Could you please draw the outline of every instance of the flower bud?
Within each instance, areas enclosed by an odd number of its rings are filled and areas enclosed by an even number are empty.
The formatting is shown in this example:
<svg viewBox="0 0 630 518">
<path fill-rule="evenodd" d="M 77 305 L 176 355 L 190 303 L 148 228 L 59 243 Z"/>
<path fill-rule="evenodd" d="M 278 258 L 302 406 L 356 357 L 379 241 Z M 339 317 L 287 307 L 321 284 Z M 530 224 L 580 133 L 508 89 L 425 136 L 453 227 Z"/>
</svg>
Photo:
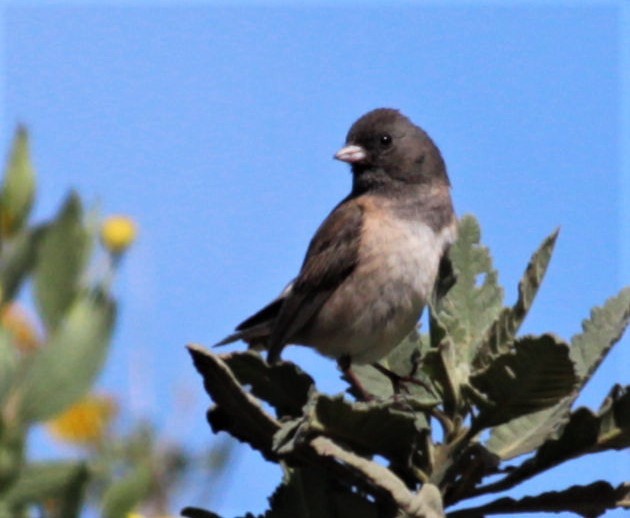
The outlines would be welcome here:
<svg viewBox="0 0 630 518">
<path fill-rule="evenodd" d="M 118 255 L 124 252 L 133 242 L 137 235 L 137 228 L 135 222 L 130 218 L 126 216 L 111 216 L 105 220 L 101 228 L 101 240 L 104 246 L 113 254 Z"/>
</svg>

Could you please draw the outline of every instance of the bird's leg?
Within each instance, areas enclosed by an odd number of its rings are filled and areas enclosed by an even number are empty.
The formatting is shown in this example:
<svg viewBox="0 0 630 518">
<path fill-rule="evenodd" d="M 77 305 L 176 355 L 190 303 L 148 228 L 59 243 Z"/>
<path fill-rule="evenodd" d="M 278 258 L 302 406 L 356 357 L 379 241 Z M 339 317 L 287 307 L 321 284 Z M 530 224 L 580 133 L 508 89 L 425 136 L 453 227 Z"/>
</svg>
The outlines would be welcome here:
<svg viewBox="0 0 630 518">
<path fill-rule="evenodd" d="M 371 401 L 375 397 L 366 390 L 351 368 L 351 360 L 350 356 L 346 355 L 338 358 L 337 363 L 346 381 L 350 384 L 355 393 L 358 395 L 360 400 L 367 401 Z"/>
<path fill-rule="evenodd" d="M 415 364 L 411 374 L 407 376 L 402 376 L 394 372 L 377 362 L 376 362 L 371 365 L 377 370 L 384 375 L 391 381 L 395 394 L 399 394 L 401 387 L 403 387 L 405 383 L 411 383 L 422 387 L 431 392 L 430 387 L 425 383 L 417 378 L 413 377 L 417 369 Z"/>
<path fill-rule="evenodd" d="M 386 368 L 386 367 L 377 362 L 370 364 L 378 371 L 389 379 L 392 384 L 395 396 L 399 394 L 402 386 L 403 377 Z"/>
</svg>

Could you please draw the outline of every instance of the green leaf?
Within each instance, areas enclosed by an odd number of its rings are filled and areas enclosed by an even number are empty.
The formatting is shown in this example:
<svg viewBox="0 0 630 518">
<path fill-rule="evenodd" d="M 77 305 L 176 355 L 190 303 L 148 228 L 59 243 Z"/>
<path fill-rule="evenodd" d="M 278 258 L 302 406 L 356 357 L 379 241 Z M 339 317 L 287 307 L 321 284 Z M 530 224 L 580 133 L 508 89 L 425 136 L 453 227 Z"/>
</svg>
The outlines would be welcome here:
<svg viewBox="0 0 630 518">
<path fill-rule="evenodd" d="M 515 306 L 503 308 L 499 316 L 489 329 L 478 354 L 474 361 L 474 365 L 478 368 L 486 365 L 492 356 L 509 350 L 519 329 L 531 307 L 543 280 L 550 262 L 558 235 L 559 229 L 548 236 L 532 256 L 523 276 L 518 285 L 518 297 Z"/>
<path fill-rule="evenodd" d="M 503 290 L 498 284 L 498 276 L 492 265 L 491 257 L 488 249 L 480 244 L 480 226 L 473 216 L 464 216 L 459 223 L 458 238 L 451 248 L 449 253 L 457 281 L 435 309 L 433 315 L 444 329 L 454 346 L 459 363 L 469 365 L 476 355 L 482 339 L 490 326 L 494 322 L 502 308 Z"/>
<path fill-rule="evenodd" d="M 504 460 L 511 459 L 532 451 L 536 449 L 565 425 L 568 421 L 573 398 L 569 396 L 555 406 L 531 413 L 509 421 L 493 428 L 486 444 L 487 449 Z"/>
<path fill-rule="evenodd" d="M 23 428 L 9 416 L 3 416 L 3 420 L 0 423 L 0 502 L 2 502 L 5 494 L 15 482 L 19 476 L 24 465 L 26 440 L 27 436 Z M 6 406 L 2 409 L 6 413 L 11 412 L 10 406 Z"/>
<path fill-rule="evenodd" d="M 152 472 L 149 464 L 145 462 L 138 465 L 130 472 L 123 477 L 113 482 L 105 492 L 103 499 L 102 512 L 101 516 L 104 518 L 117 518 L 124 517 L 136 507 L 149 493 L 153 481 L 152 476 Z"/>
<path fill-rule="evenodd" d="M 278 460 L 273 448 L 273 436 L 280 428 L 280 423 L 267 413 L 263 408 L 261 402 L 245 390 L 227 364 L 232 354 L 218 355 L 198 345 L 193 344 L 188 347 L 196 369 L 203 377 L 205 389 L 216 404 L 208 413 L 208 420 L 214 432 L 226 431 L 238 440 L 246 442 L 253 448 L 258 450 L 269 460 Z"/>
<path fill-rule="evenodd" d="M 0 408 L 1 408 L 14 385 L 15 377 L 17 371 L 18 361 L 18 357 L 15 345 L 9 332 L 0 327 Z"/>
<path fill-rule="evenodd" d="M 583 332 L 572 338 L 571 357 L 576 365 L 576 371 L 580 379 L 580 386 L 584 385 L 590 378 L 612 347 L 621 337 L 630 322 L 630 287 L 626 287 L 618 295 L 607 300 L 603 306 L 594 308 L 589 319 L 582 322 Z"/>
<path fill-rule="evenodd" d="M 35 194 L 35 173 L 30 159 L 29 152 L 28 134 L 25 128 L 19 127 L 15 136 L 8 165 L 0 191 L 0 238 L 12 235 L 22 227 L 30 212 Z"/>
<path fill-rule="evenodd" d="M 424 361 L 427 354 L 431 351 L 428 337 L 420 335 L 415 329 L 380 362 L 383 366 L 402 378 L 411 378 L 417 381 L 416 383 L 403 379 L 401 386 L 401 393 L 407 400 L 413 398 L 418 405 L 426 407 L 434 406 L 440 403 L 438 382 L 434 372 L 429 372 Z M 394 388 L 390 379 L 371 365 L 352 365 L 352 370 L 366 391 L 376 397 L 383 400 L 394 396 Z M 349 390 L 356 397 L 362 396 Z"/>
<path fill-rule="evenodd" d="M 598 412 L 599 424 L 599 431 L 597 439 L 597 449 L 600 451 L 611 449 L 621 450 L 626 448 L 630 448 L 630 386 L 622 387 L 616 384 L 611 391 Z"/>
<path fill-rule="evenodd" d="M 17 294 L 22 283 L 33 268 L 35 263 L 37 249 L 45 230 L 45 226 L 40 226 L 30 230 L 25 230 L 18 233 L 9 240 L 5 241 L 0 248 L 0 301 L 4 302 L 12 300 Z"/>
<path fill-rule="evenodd" d="M 64 499 L 83 487 L 88 475 L 86 466 L 82 463 L 66 462 L 44 462 L 29 464 L 23 467 L 17 480 L 3 495 L 3 501 L 7 503 L 12 507 L 38 503 L 40 504 L 49 499 Z M 67 518 L 78 515 L 66 514 Z"/>
<path fill-rule="evenodd" d="M 89 245 L 88 235 L 82 223 L 82 213 L 81 202 L 76 194 L 71 194 L 67 199 L 57 218 L 51 225 L 43 238 L 38 251 L 38 256 L 34 274 L 34 285 L 36 302 L 48 330 L 54 330 L 72 303 L 79 290 L 79 282 L 88 257 Z"/>
<path fill-rule="evenodd" d="M 577 381 L 573 364 L 569 357 L 569 346 L 553 336 L 548 334 L 539 337 L 527 336 L 515 341 L 514 351 L 500 355 L 487 367 L 471 378 L 471 383 L 475 389 L 482 392 L 489 401 L 490 405 L 482 405 L 482 410 L 472 426 L 476 429 L 498 425 L 518 417 L 552 406 L 571 393 Z"/>
<path fill-rule="evenodd" d="M 542 444 L 534 456 L 510 471 L 508 475 L 501 480 L 491 485 L 496 487 L 491 490 L 502 490 L 514 486 L 522 481 L 563 462 L 586 454 L 599 452 L 612 449 L 619 450 L 630 447 L 630 385 L 625 388 L 615 385 L 597 413 L 582 407 L 571 413 L 568 422 L 556 438 L 549 439 Z"/>
<path fill-rule="evenodd" d="M 391 380 L 380 372 L 370 364 L 362 365 L 351 365 L 351 369 L 357 379 L 368 394 L 380 400 L 384 400 L 390 398 L 394 395 L 394 389 Z M 359 392 L 350 382 L 350 381 L 345 375 L 341 375 L 343 380 L 349 383 L 349 387 L 346 391 L 358 400 L 362 400 L 364 395 Z"/>
<path fill-rule="evenodd" d="M 115 316 L 114 302 L 101 292 L 85 292 L 79 295 L 51 337 L 47 346 L 40 349 L 35 355 L 20 385 L 21 397 L 21 419 L 26 422 L 42 421 L 55 416 L 82 397 L 91 387 L 103 364 L 107 352 Z"/>
<path fill-rule="evenodd" d="M 626 288 L 618 295 L 608 300 L 603 307 L 596 308 L 592 311 L 591 318 L 583 323 L 584 331 L 573 338 L 573 343 L 570 349 L 570 358 L 574 361 L 580 381 L 571 395 L 556 406 L 511 421 L 493 429 L 487 447 L 504 459 L 509 459 L 534 450 L 548 439 L 553 438 L 555 433 L 562 429 L 568 420 L 571 405 L 579 393 L 579 388 L 585 384 L 610 350 L 613 344 L 617 342 L 628 324 L 630 316 L 630 288 Z"/>
<path fill-rule="evenodd" d="M 242 385 L 251 387 L 251 392 L 257 397 L 266 401 L 276 409 L 278 417 L 291 416 L 298 416 L 302 414 L 302 407 L 307 403 L 309 392 L 314 385 L 313 379 L 292 362 L 282 362 L 271 366 L 261 358 L 260 354 L 254 351 L 248 351 L 241 353 L 235 353 L 225 357 L 225 362 L 229 367 Z"/>
<path fill-rule="evenodd" d="M 389 403 L 350 403 L 341 396 L 331 397 L 321 394 L 314 394 L 305 409 L 304 418 L 290 425 L 291 430 L 280 430 L 286 444 L 279 444 L 277 440 L 275 446 L 284 453 L 292 450 L 302 439 L 322 434 L 365 455 L 379 454 L 398 464 L 405 464 L 416 449 L 421 438 L 416 426 L 416 418 L 413 412 L 397 410 Z"/>
</svg>

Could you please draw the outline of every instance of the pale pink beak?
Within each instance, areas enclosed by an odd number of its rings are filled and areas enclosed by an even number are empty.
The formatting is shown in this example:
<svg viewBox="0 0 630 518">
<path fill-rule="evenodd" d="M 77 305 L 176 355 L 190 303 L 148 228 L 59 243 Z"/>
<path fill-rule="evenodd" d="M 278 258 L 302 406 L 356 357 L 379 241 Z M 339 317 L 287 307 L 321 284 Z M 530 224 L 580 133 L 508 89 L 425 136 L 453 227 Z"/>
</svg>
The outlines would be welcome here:
<svg viewBox="0 0 630 518">
<path fill-rule="evenodd" d="M 347 145 L 338 151 L 334 156 L 334 158 L 351 164 L 358 163 L 362 161 L 367 157 L 367 153 L 363 147 L 356 145 Z"/>
</svg>

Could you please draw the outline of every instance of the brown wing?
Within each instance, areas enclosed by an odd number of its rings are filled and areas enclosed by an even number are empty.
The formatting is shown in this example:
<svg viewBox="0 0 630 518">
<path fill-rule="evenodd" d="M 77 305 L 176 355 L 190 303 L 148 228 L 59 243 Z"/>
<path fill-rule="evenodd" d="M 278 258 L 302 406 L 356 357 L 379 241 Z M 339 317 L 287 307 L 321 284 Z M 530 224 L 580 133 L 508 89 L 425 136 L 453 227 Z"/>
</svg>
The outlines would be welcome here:
<svg viewBox="0 0 630 518">
<path fill-rule="evenodd" d="M 301 270 L 279 311 L 268 343 L 269 349 L 268 360 L 271 364 L 278 359 L 283 348 L 311 319 L 335 290 L 354 269 L 358 261 L 360 236 L 363 222 L 363 208 L 352 198 L 348 198 L 338 205 L 322 224 L 311 241 Z"/>
</svg>

